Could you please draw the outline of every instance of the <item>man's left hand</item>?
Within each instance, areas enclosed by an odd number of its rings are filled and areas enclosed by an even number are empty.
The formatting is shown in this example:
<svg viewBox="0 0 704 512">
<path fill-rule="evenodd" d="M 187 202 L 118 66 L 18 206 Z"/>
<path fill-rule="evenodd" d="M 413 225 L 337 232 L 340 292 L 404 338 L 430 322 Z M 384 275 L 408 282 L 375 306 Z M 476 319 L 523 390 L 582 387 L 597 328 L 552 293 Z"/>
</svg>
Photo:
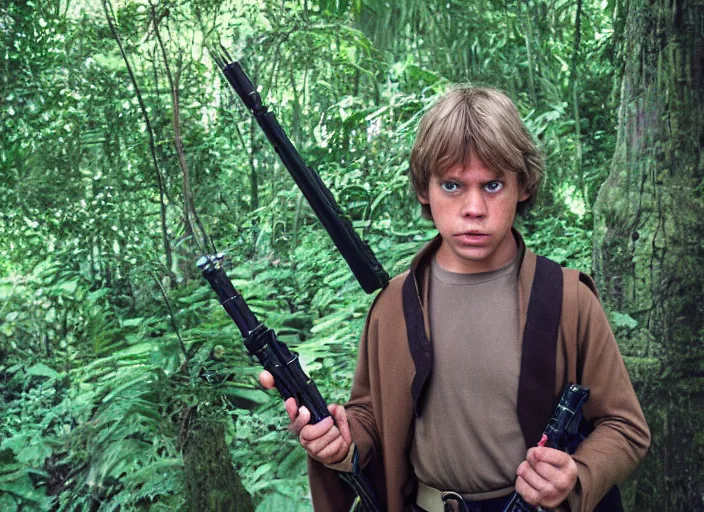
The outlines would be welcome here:
<svg viewBox="0 0 704 512">
<path fill-rule="evenodd" d="M 577 481 L 578 473 L 576 463 L 569 454 L 555 449 L 544 447 L 535 447 L 528 450 L 526 460 L 520 464 L 516 472 L 518 477 L 516 483 L 516 490 L 530 505 L 551 509 L 557 508 L 567 497 L 574 487 Z"/>
</svg>

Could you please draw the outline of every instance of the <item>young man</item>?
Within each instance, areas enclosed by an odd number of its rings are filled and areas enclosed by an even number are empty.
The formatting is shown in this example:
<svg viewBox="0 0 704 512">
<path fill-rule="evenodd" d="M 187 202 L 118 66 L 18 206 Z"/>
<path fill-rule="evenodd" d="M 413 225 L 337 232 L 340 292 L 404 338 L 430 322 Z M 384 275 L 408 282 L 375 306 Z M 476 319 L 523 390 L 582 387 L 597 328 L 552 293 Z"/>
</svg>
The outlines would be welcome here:
<svg viewBox="0 0 704 512">
<path fill-rule="evenodd" d="M 524 211 L 534 199 L 542 174 L 541 158 L 513 103 L 502 92 L 486 88 L 458 87 L 444 96 L 424 115 L 411 156 L 411 181 L 425 216 L 432 219 L 439 233 L 415 258 L 409 271 L 393 279 L 372 305 L 363 333 L 350 401 L 346 406 L 331 405 L 332 418 L 309 426 L 310 413 L 290 398 L 286 404 L 291 426 L 309 455 L 309 471 L 315 511 L 348 511 L 352 496 L 334 473 L 352 470 L 354 459 L 371 479 L 388 511 L 502 510 L 514 489 L 532 505 L 552 509 L 591 511 L 609 494 L 599 510 L 613 510 L 619 500 L 612 489 L 644 458 L 651 436 L 615 341 L 590 279 L 575 271 L 560 268 L 530 252 L 512 227 L 517 211 Z M 595 428 L 573 455 L 536 445 L 562 390 L 570 382 L 590 387 L 591 395 L 584 408 L 585 420 Z M 266 387 L 272 387 L 271 375 L 265 373 L 259 378 Z M 456 499 L 442 499 L 449 490 Z"/>
</svg>

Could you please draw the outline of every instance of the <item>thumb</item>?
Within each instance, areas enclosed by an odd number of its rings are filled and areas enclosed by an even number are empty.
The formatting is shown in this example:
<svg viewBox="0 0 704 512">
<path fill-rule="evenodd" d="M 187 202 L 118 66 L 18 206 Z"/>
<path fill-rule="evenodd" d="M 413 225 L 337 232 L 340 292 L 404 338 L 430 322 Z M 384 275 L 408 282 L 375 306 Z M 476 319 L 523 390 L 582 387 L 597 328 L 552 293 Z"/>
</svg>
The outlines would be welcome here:
<svg viewBox="0 0 704 512">
<path fill-rule="evenodd" d="M 329 411 L 333 417 L 343 439 L 347 444 L 351 444 L 352 440 L 348 421 L 346 411 L 343 406 L 336 404 L 331 404 L 327 407 Z"/>
<path fill-rule="evenodd" d="M 258 378 L 260 383 L 263 387 L 267 389 L 271 389 L 274 387 L 275 383 L 273 375 L 269 371 L 264 370 L 259 374 Z"/>
</svg>

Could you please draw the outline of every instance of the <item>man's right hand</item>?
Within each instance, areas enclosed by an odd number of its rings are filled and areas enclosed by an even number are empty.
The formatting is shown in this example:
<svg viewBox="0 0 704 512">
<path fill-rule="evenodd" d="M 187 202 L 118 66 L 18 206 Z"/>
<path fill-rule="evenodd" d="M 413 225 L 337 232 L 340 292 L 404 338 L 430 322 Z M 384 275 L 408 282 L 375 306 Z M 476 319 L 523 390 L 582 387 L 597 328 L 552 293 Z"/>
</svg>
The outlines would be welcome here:
<svg viewBox="0 0 704 512">
<path fill-rule="evenodd" d="M 313 425 L 308 424 L 310 420 L 310 411 L 304 406 L 299 408 L 295 398 L 291 397 L 285 401 L 285 408 L 290 420 L 289 429 L 299 437 L 299 442 L 311 457 L 324 464 L 334 464 L 343 461 L 348 453 L 352 442 L 346 412 L 343 406 L 335 404 L 327 405 L 331 416 Z M 271 390 L 274 386 L 274 379 L 270 372 L 264 371 L 259 374 L 259 381 L 263 387 Z"/>
</svg>

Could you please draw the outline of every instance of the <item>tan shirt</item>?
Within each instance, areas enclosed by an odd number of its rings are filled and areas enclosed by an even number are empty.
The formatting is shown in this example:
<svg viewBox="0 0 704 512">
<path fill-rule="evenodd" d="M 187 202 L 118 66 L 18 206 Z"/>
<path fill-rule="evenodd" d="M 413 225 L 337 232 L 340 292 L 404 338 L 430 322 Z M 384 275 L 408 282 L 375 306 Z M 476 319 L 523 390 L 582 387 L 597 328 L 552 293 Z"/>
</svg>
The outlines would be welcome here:
<svg viewBox="0 0 704 512">
<path fill-rule="evenodd" d="M 522 255 L 518 254 L 513 262 L 498 270 L 477 274 L 459 274 L 445 270 L 433 259 L 430 273 L 429 306 L 431 341 L 433 347 L 434 367 L 428 384 L 424 413 L 416 421 L 411 460 L 416 475 L 421 482 L 441 490 L 453 490 L 473 499 L 486 499 L 507 494 L 513 490 L 516 468 L 525 459 L 526 448 L 516 411 L 521 352 L 517 286 L 519 264 Z"/>
</svg>

